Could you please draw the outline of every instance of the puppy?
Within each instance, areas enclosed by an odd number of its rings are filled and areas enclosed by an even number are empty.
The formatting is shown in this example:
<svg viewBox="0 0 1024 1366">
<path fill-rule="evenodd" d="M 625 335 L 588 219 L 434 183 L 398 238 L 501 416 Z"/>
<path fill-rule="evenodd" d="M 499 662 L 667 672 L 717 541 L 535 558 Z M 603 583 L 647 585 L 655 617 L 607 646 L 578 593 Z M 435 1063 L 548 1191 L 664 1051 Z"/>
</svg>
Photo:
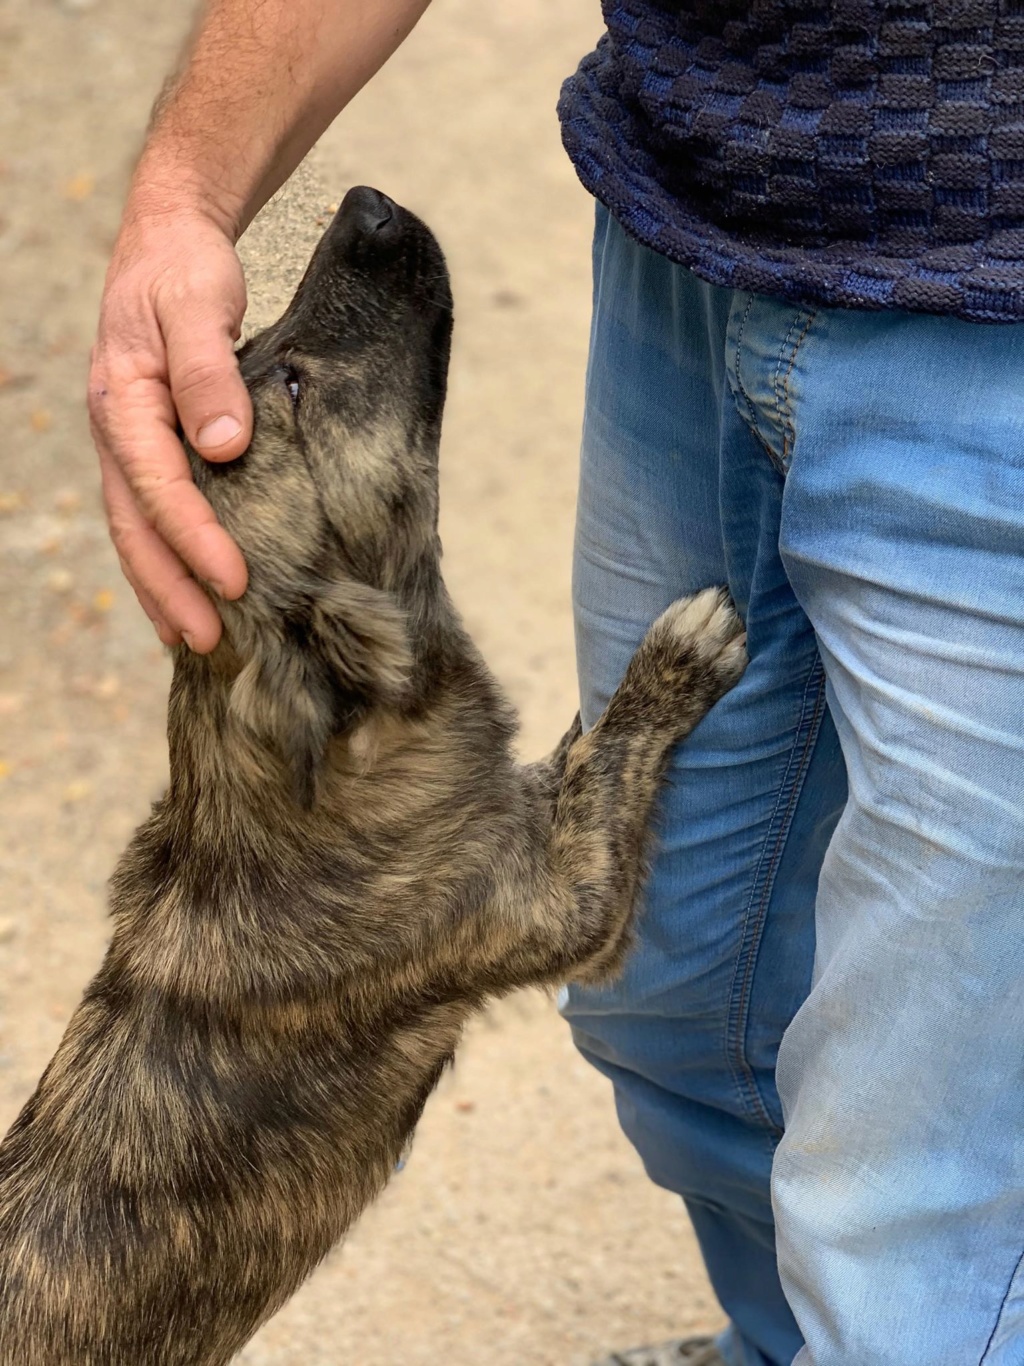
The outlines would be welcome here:
<svg viewBox="0 0 1024 1366">
<path fill-rule="evenodd" d="M 717 590 L 671 607 L 650 629 L 601 720 L 584 736 L 577 721 L 548 762 L 521 767 L 512 759 L 513 714 L 462 627 L 440 577 L 437 529 L 437 456 L 453 312 L 443 256 L 426 226 L 374 190 L 348 194 L 283 318 L 239 353 L 256 416 L 251 449 L 231 465 L 193 464 L 194 476 L 249 562 L 250 588 L 239 602 L 221 602 L 225 639 L 210 657 L 176 650 L 169 706 L 170 787 L 121 860 L 112 881 L 113 942 L 38 1087 L 0 1147 L 0 1363 L 4 1366 L 222 1366 L 296 1289 L 388 1180 L 468 1016 L 488 998 L 527 984 L 606 980 L 627 952 L 651 809 L 672 748 L 738 678 L 745 664 L 743 627 Z"/>
</svg>

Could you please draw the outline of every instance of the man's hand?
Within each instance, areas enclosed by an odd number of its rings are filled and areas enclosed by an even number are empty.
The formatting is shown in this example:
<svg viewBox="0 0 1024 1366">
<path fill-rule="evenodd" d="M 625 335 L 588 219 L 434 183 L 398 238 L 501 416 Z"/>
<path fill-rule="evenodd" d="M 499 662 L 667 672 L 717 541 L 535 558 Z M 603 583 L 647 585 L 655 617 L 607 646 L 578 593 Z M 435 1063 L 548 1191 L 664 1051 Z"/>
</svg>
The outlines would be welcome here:
<svg viewBox="0 0 1024 1366">
<path fill-rule="evenodd" d="M 242 269 L 229 236 L 199 211 L 166 216 L 156 211 L 134 216 L 129 210 L 109 268 L 89 382 L 89 407 L 111 533 L 123 570 L 165 645 L 184 640 L 196 651 L 211 651 L 221 634 L 220 615 L 188 571 L 209 582 L 222 597 L 236 598 L 246 589 L 244 558 L 192 481 L 185 453 L 176 434 L 176 412 L 191 444 L 208 460 L 230 460 L 245 451 L 251 435 L 251 405 L 233 354 L 246 304 Z"/>
<path fill-rule="evenodd" d="M 177 434 L 176 413 L 191 444 L 208 460 L 233 460 L 245 450 L 251 437 L 252 409 L 233 354 L 245 307 L 245 287 L 233 242 L 344 106 L 412 30 L 429 0 L 217 0 L 204 0 L 181 69 L 170 79 L 155 108 L 107 279 L 89 385 L 89 407 L 111 532 L 125 573 L 165 644 L 185 641 L 199 653 L 213 649 L 221 634 L 220 616 L 189 570 L 226 598 L 240 597 L 246 586 L 245 561 L 194 484 Z"/>
</svg>

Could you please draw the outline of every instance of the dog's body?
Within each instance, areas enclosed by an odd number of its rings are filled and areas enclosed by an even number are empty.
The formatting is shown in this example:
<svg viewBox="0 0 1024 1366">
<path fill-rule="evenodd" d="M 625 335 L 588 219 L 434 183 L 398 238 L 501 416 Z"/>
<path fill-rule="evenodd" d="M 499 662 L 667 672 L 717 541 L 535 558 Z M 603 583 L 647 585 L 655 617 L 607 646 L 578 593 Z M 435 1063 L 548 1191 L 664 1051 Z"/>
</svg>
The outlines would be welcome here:
<svg viewBox="0 0 1024 1366">
<path fill-rule="evenodd" d="M 0 1148 L 0 1366 L 222 1366 L 299 1284 L 387 1181 L 469 1014 L 487 998 L 526 984 L 607 978 L 627 950 L 649 816 L 670 751 L 743 671 L 742 627 L 719 593 L 673 606 L 650 631 L 600 722 L 584 736 L 576 724 L 548 762 L 521 768 L 512 757 L 513 716 L 461 626 L 440 579 L 436 533 L 436 459 L 451 310 L 443 261 L 426 228 L 372 191 L 353 192 L 343 204 L 286 316 L 241 353 L 258 420 L 251 451 L 234 467 L 195 466 L 197 478 L 248 557 L 251 588 L 238 604 L 222 604 L 226 639 L 210 658 L 177 651 L 169 712 L 171 786 L 124 856 L 113 881 L 114 940 L 39 1087 Z"/>
</svg>

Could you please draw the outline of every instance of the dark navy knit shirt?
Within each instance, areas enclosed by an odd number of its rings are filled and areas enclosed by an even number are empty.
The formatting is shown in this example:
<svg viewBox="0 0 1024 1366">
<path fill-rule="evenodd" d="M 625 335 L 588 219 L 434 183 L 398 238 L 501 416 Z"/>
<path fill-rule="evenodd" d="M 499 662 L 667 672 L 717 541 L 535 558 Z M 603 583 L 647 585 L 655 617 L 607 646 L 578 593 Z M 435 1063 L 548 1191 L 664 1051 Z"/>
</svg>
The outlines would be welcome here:
<svg viewBox="0 0 1024 1366">
<path fill-rule="evenodd" d="M 801 303 L 927 311 L 992 322 L 1024 321 L 1024 0 L 604 0 L 607 33 L 564 86 L 559 106 L 564 142 L 583 182 L 633 237 L 714 283 L 779 296 Z"/>
</svg>

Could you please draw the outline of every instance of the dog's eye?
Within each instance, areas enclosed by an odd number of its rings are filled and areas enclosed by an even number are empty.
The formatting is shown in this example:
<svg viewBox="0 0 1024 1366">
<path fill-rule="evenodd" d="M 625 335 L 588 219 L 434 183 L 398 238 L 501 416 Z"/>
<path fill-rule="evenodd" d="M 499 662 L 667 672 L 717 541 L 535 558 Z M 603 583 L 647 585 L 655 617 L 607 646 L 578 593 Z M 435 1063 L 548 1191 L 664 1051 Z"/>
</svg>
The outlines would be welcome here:
<svg viewBox="0 0 1024 1366">
<path fill-rule="evenodd" d="M 293 406 L 297 405 L 299 399 L 301 387 L 301 379 L 299 374 L 292 366 L 281 366 L 278 371 L 281 381 L 287 390 Z"/>
</svg>

